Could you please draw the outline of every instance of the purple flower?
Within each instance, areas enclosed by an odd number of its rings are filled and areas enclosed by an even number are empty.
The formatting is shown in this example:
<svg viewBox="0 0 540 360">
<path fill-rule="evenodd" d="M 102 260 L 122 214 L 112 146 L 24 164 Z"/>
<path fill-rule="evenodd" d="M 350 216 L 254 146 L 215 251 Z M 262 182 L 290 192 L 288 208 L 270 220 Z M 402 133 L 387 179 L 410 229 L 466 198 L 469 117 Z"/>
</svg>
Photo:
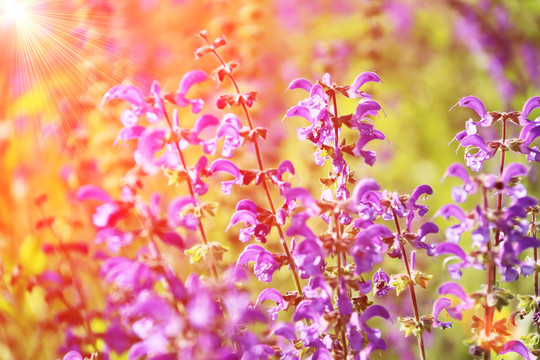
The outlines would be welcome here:
<svg viewBox="0 0 540 360">
<path fill-rule="evenodd" d="M 311 229 L 306 223 L 311 217 L 307 211 L 303 211 L 292 215 L 291 220 L 291 226 L 287 229 L 286 234 L 288 236 L 303 236 L 306 240 L 315 241 L 316 237 L 314 233 Z"/>
<path fill-rule="evenodd" d="M 170 151 L 168 150 L 166 141 L 167 135 L 164 129 L 156 128 L 147 128 L 140 137 L 138 141 L 138 148 L 136 153 L 134 154 L 136 162 L 149 174 L 156 174 L 164 164 L 167 168 L 173 168 L 179 163 L 179 158 L 176 152 Z M 165 150 L 159 157 L 155 157 L 157 153 L 165 148 Z"/>
<path fill-rule="evenodd" d="M 533 360 L 537 359 L 536 355 L 533 354 L 522 342 L 516 340 L 512 340 L 505 343 L 502 351 L 499 352 L 499 354 L 505 354 L 509 352 L 513 352 L 517 353 L 522 356 L 524 360 Z"/>
<path fill-rule="evenodd" d="M 467 196 L 476 193 L 478 187 L 476 183 L 470 178 L 466 169 L 463 165 L 457 163 L 451 165 L 447 170 L 444 177 L 451 176 L 460 178 L 463 182 L 463 186 L 454 186 L 452 189 L 452 198 L 454 202 L 461 203 L 466 202 Z"/>
<path fill-rule="evenodd" d="M 288 182 L 283 180 L 283 175 L 288 172 L 292 175 L 296 174 L 292 162 L 288 160 L 283 160 L 275 171 L 267 171 L 267 172 L 271 179 L 278 187 L 281 195 L 285 194 L 289 190 L 291 189 L 291 184 Z"/>
<path fill-rule="evenodd" d="M 423 217 L 428 210 L 428 207 L 424 205 L 420 205 L 416 204 L 416 202 L 420 196 L 425 194 L 432 195 L 433 191 L 431 187 L 427 185 L 420 185 L 414 190 L 406 204 L 407 209 L 411 212 L 418 211 L 418 216 Z"/>
<path fill-rule="evenodd" d="M 240 222 L 244 222 L 245 226 L 244 228 L 240 230 L 239 237 L 239 241 L 246 242 L 250 240 L 251 236 L 253 236 L 255 228 L 258 223 L 257 219 L 256 214 L 249 210 L 244 210 L 242 209 L 235 212 L 232 217 L 228 227 L 227 227 L 226 231 L 232 226 L 234 226 Z"/>
<path fill-rule="evenodd" d="M 520 125 L 525 127 L 530 125 L 535 124 L 536 121 L 532 121 L 528 120 L 528 117 L 533 110 L 539 107 L 540 107 L 540 97 L 536 96 L 528 99 L 525 103 L 523 107 L 519 117 L 519 121 Z"/>
<path fill-rule="evenodd" d="M 223 194 L 227 195 L 231 195 L 232 185 L 235 184 L 243 184 L 243 177 L 240 172 L 238 168 L 234 163 L 229 160 L 225 159 L 217 159 L 211 163 L 208 169 L 209 173 L 220 172 L 227 172 L 235 178 L 233 180 L 223 181 L 221 188 Z"/>
<path fill-rule="evenodd" d="M 366 97 L 367 94 L 359 90 L 365 83 L 370 82 L 379 82 L 381 81 L 378 75 L 372 72 L 363 72 L 357 76 L 350 87 L 348 91 L 348 96 L 351 98 Z"/>
<path fill-rule="evenodd" d="M 457 224 L 451 226 L 446 229 L 446 237 L 450 242 L 457 243 L 460 241 L 462 234 L 466 231 L 470 230 L 474 224 L 474 219 L 470 219 L 463 211 L 459 206 L 452 204 L 447 204 L 442 207 L 438 210 L 436 215 L 444 217 L 446 219 L 452 217 L 459 221 Z"/>
<path fill-rule="evenodd" d="M 279 269 L 279 265 L 275 259 L 274 255 L 266 250 L 262 246 L 255 244 L 249 244 L 245 249 L 240 255 L 236 265 L 237 266 L 246 264 L 248 262 L 255 261 L 254 273 L 260 282 L 271 282 L 273 273 Z"/>
<path fill-rule="evenodd" d="M 299 339 L 301 340 L 305 347 L 314 347 L 318 349 L 324 348 L 324 344 L 320 338 L 319 331 L 324 329 L 320 329 L 318 324 L 314 323 L 310 325 L 307 325 L 300 321 L 296 322 L 296 330 L 299 335 Z"/>
<path fill-rule="evenodd" d="M 169 226 L 174 227 L 182 226 L 183 227 L 190 230 L 196 230 L 199 223 L 199 219 L 195 216 L 192 210 L 195 205 L 196 207 L 196 202 L 192 197 L 181 196 L 171 201 L 168 207 L 167 213 L 167 217 L 169 224 Z"/>
<path fill-rule="evenodd" d="M 193 70 L 185 74 L 180 81 L 179 88 L 174 98 L 174 101 L 176 105 L 183 107 L 191 105 L 191 111 L 194 113 L 199 113 L 202 109 L 204 102 L 202 99 L 187 99 L 186 95 L 189 90 L 194 84 L 203 82 L 207 79 L 207 75 L 203 72 L 198 70 Z"/>
<path fill-rule="evenodd" d="M 118 253 L 122 247 L 126 246 L 132 243 L 134 239 L 134 234 L 130 232 L 126 232 L 113 228 L 103 228 L 98 231 L 94 240 L 96 244 L 106 243 L 107 249 L 114 253 Z"/>
<path fill-rule="evenodd" d="M 137 293 L 145 289 L 150 289 L 158 278 L 156 276 L 148 266 L 140 262 L 123 257 L 113 257 L 104 261 L 100 270 L 100 276 L 102 276 L 106 282 L 113 283 L 120 288 L 129 291 Z"/>
<path fill-rule="evenodd" d="M 387 295 L 389 291 L 393 291 L 395 288 L 389 285 L 390 279 L 389 277 L 381 267 L 373 276 L 373 295 L 379 297 Z"/>
<path fill-rule="evenodd" d="M 462 107 L 467 107 L 472 109 L 480 116 L 481 120 L 472 124 L 479 125 L 483 127 L 487 127 L 491 125 L 494 119 L 488 114 L 482 101 L 477 98 L 473 96 L 469 96 L 463 98 L 459 100 L 458 104 Z"/>
<path fill-rule="evenodd" d="M 448 270 L 452 278 L 458 280 L 462 274 L 461 269 L 469 267 L 473 265 L 472 261 L 460 246 L 454 243 L 450 242 L 446 242 L 439 244 L 435 250 L 435 253 L 437 256 L 446 254 L 453 255 L 450 259 L 457 259 L 461 262 L 448 265 Z M 449 261 L 447 259 L 445 262 Z"/>
<path fill-rule="evenodd" d="M 224 144 L 223 144 L 221 156 L 225 158 L 229 158 L 232 157 L 234 150 L 238 148 L 244 142 L 243 137 L 240 136 L 240 132 L 242 128 L 240 121 L 236 115 L 232 114 L 226 114 L 223 118 L 221 123 L 218 128 L 216 132 L 216 138 L 220 139 L 224 137 Z"/>
<path fill-rule="evenodd" d="M 432 314 L 433 318 L 433 327 L 435 328 L 440 327 L 444 329 L 451 327 L 452 323 L 450 322 L 439 322 L 438 317 L 443 309 L 447 308 L 451 306 L 451 302 L 450 299 L 446 298 L 443 297 L 436 300 L 433 306 Z"/>
<path fill-rule="evenodd" d="M 352 348 L 360 352 L 359 357 L 363 360 L 369 359 L 371 353 L 377 350 L 386 350 L 387 348 L 386 342 L 381 338 L 382 332 L 378 329 L 373 329 L 367 325 L 367 321 L 376 316 L 386 319 L 390 319 L 390 315 L 386 309 L 379 305 L 371 305 L 360 315 L 355 311 L 351 316 L 351 320 L 347 327 L 347 334 Z M 363 332 L 367 341 L 367 345 L 364 346 L 364 342 L 359 340 L 363 337 L 358 337 L 357 329 Z"/>
<path fill-rule="evenodd" d="M 342 277 L 338 291 L 338 295 L 337 304 L 339 313 L 343 316 L 350 316 L 353 310 L 352 304 L 351 301 L 348 296 L 346 284 L 344 279 Z"/>
<path fill-rule="evenodd" d="M 239 201 L 236 207 L 237 211 L 233 215 L 229 225 L 226 230 L 240 222 L 244 222 L 245 226 L 239 233 L 239 240 L 246 243 L 253 236 L 262 243 L 266 243 L 266 236 L 270 231 L 270 226 L 262 223 L 256 218 L 260 215 L 258 206 L 250 200 L 246 199 Z"/>
<path fill-rule="evenodd" d="M 520 146 L 519 146 L 521 153 L 526 154 L 528 161 L 540 161 L 540 152 L 537 147 L 530 147 L 530 144 L 540 136 L 540 125 L 537 125 L 537 122 L 532 122 L 531 124 L 524 127 L 520 133 L 519 138 L 522 142 Z"/>
<path fill-rule="evenodd" d="M 473 171 L 478 172 L 482 167 L 484 161 L 490 159 L 494 155 L 496 150 L 489 148 L 483 138 L 478 135 L 475 134 L 464 137 L 461 141 L 461 145 L 465 147 L 465 160 L 468 167 Z"/>
<path fill-rule="evenodd" d="M 266 300 L 272 300 L 276 302 L 276 306 L 268 310 L 269 315 L 272 321 L 276 321 L 280 310 L 284 310 L 288 307 L 288 303 L 284 300 L 281 293 L 275 289 L 271 288 L 267 288 L 267 289 L 262 290 L 257 299 L 256 304 L 258 304 Z"/>
<path fill-rule="evenodd" d="M 78 352 L 74 351 L 69 351 L 63 358 L 63 360 L 83 360 L 83 359 L 82 355 Z"/>
<path fill-rule="evenodd" d="M 380 131 L 375 129 L 372 123 L 362 121 L 358 121 L 355 127 L 359 132 L 359 138 L 352 153 L 356 156 L 362 157 L 367 165 L 371 166 L 375 163 L 376 159 L 376 155 L 375 151 L 369 151 L 363 150 L 364 146 L 369 142 L 373 140 L 382 140 L 386 138 L 384 134 Z"/>
<path fill-rule="evenodd" d="M 496 262 L 503 281 L 511 282 L 517 279 L 519 275 L 518 269 L 520 269 L 522 274 L 525 276 L 531 275 L 534 270 L 534 263 L 529 263 L 519 260 L 518 256 L 519 256 L 521 252 L 529 248 L 536 248 L 540 247 L 540 241 L 534 238 L 522 236 L 521 234 L 515 231 L 512 231 L 507 234 L 507 239 L 502 244 L 497 257 Z"/>
<path fill-rule="evenodd" d="M 320 275 L 325 265 L 324 259 L 325 259 L 323 248 L 319 245 L 319 241 L 315 239 L 306 239 L 299 244 L 293 253 L 293 257 L 299 271 L 299 275 L 304 279 L 314 276 Z"/>
<path fill-rule="evenodd" d="M 140 138 L 146 129 L 144 126 L 128 126 L 130 127 L 125 127 L 120 131 L 118 136 L 114 142 L 112 146 L 116 146 L 117 142 L 121 140 L 123 141 L 132 140 Z"/>
<path fill-rule="evenodd" d="M 357 234 L 355 242 L 350 251 L 356 263 L 355 273 L 359 274 L 371 271 L 373 265 L 382 261 L 382 256 L 389 246 L 382 242 L 382 238 L 389 237 L 393 237 L 392 233 L 388 228 L 383 225 L 375 224 L 377 225 L 372 225 L 366 229 L 361 231 Z"/>
<path fill-rule="evenodd" d="M 462 320 L 463 315 L 462 314 L 463 311 L 471 309 L 475 304 L 475 300 L 469 297 L 464 290 L 458 283 L 452 282 L 447 282 L 439 286 L 438 293 L 442 295 L 454 295 L 462 301 L 460 303 L 451 307 L 447 307 L 446 309 L 449 315 L 453 318 L 458 320 Z"/>
<path fill-rule="evenodd" d="M 146 114 L 148 121 L 153 122 L 159 119 L 159 117 L 155 109 L 148 104 L 142 91 L 137 87 L 130 85 L 117 85 L 110 89 L 104 96 L 100 106 L 101 108 L 107 102 L 114 100 L 123 100 L 131 102 L 133 114 L 138 117 Z"/>
</svg>

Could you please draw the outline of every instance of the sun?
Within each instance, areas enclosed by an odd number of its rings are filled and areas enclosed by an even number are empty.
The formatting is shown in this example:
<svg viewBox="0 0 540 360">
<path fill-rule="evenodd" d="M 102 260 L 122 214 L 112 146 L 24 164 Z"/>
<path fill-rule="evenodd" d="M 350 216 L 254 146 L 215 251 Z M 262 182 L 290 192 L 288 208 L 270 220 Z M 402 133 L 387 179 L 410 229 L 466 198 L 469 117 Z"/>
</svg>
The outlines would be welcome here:
<svg viewBox="0 0 540 360">
<path fill-rule="evenodd" d="M 3 23 L 12 23 L 19 24 L 27 20 L 28 16 L 28 10 L 27 12 L 28 4 L 19 0 L 4 0 L 0 2 L 0 12 L 2 15 Z"/>
</svg>

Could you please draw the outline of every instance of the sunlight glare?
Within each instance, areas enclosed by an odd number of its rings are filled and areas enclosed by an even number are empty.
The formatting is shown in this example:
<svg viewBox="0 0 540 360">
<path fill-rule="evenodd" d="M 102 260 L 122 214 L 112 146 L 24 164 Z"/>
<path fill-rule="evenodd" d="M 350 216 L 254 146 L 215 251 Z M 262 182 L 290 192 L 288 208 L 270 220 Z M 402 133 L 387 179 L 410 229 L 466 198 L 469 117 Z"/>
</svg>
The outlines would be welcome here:
<svg viewBox="0 0 540 360">
<path fill-rule="evenodd" d="M 4 16 L 5 20 L 10 21 L 14 21 L 12 22 L 18 23 L 26 19 L 27 15 L 26 8 L 25 4 L 20 1 L 14 0 L 4 0 L 0 9 L 4 12 Z"/>
</svg>

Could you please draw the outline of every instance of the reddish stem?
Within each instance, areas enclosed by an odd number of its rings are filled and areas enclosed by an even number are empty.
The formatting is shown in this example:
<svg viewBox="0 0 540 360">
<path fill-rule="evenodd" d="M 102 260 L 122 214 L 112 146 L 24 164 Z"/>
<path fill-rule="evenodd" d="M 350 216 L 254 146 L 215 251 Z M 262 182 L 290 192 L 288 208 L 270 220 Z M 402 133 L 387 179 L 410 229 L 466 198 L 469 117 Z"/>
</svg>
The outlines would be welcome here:
<svg viewBox="0 0 540 360">
<path fill-rule="evenodd" d="M 295 264 L 285 238 L 285 235 L 280 225 L 278 223 L 277 228 L 281 245 L 287 257 L 295 286 L 298 293 L 301 297 L 303 294 Z M 274 216 L 276 215 L 276 210 L 267 182 L 266 177 L 262 183 L 268 203 Z M 256 155 L 258 166 L 261 172 L 265 170 L 263 163 L 262 157 L 257 138 L 253 138 L 253 143 Z M 245 102 L 241 100 L 240 103 L 248 123 L 250 130 L 254 130 L 254 125 L 250 115 L 249 111 Z M 227 74 L 233 85 L 237 94 L 241 94 L 239 87 L 232 73 Z M 213 49 L 213 53 L 221 64 L 223 66 L 227 66 L 223 59 L 217 51 Z M 204 40 L 210 45 L 209 41 L 206 39 Z"/>
<path fill-rule="evenodd" d="M 198 228 L 202 244 L 206 246 L 208 245 L 208 241 L 206 235 L 202 221 L 202 219 L 199 219 Z M 183 153 L 179 146 L 178 141 L 174 141 L 176 149 L 179 155 L 184 171 L 188 171 Z M 193 200 L 196 201 L 196 196 L 194 192 L 191 177 L 187 176 L 186 182 L 188 186 L 189 193 Z M 218 275 L 216 266 L 214 262 L 210 260 L 210 267 L 212 275 L 214 279 L 218 279 Z M 164 113 L 165 117 L 171 131 L 171 132 L 175 131 L 173 129 L 172 123 L 167 112 L 165 110 Z"/>
<path fill-rule="evenodd" d="M 410 292 L 413 308 L 414 317 L 417 324 L 420 322 L 418 306 L 415 291 L 414 284 L 412 280 L 412 275 L 410 269 L 406 251 L 402 242 L 401 241 L 401 231 L 397 215 L 394 209 L 392 207 L 392 211 L 394 218 L 395 225 L 398 233 L 398 240 L 402 254 L 402 258 L 406 269 L 407 274 L 410 280 L 409 285 Z M 425 360 L 426 358 L 423 336 L 422 332 L 419 332 L 417 338 L 420 355 L 421 359 Z"/>
</svg>

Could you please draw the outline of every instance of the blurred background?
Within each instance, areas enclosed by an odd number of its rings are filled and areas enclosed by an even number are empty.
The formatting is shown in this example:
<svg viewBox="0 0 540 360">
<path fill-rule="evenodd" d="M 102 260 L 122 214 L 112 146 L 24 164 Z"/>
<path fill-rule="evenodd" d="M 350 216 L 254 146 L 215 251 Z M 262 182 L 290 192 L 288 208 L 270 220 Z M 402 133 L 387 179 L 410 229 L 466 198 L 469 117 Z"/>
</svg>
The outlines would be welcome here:
<svg viewBox="0 0 540 360">
<path fill-rule="evenodd" d="M 482 99 L 490 111 L 520 110 L 527 98 L 540 93 L 540 2 L 535 0 L 512 1 L 446 0 L 429 2 L 418 0 L 272 0 L 0 0 L 0 359 L 54 359 L 72 334 L 66 331 L 59 301 L 49 301 L 45 291 L 31 288 L 36 276 L 49 270 L 71 272 L 68 262 L 76 262 L 88 307 L 103 308 L 103 290 L 96 275 L 100 267 L 83 251 L 75 253 L 70 261 L 60 254 L 47 252 L 49 244 L 72 243 L 94 248 L 95 229 L 91 225 L 92 208 L 73 201 L 73 193 L 83 184 L 94 184 L 118 195 L 122 176 L 133 167 L 133 143 L 112 144 L 122 126 L 118 116 L 125 105 L 98 107 L 106 90 L 117 84 L 133 84 L 148 92 L 153 80 L 158 80 L 165 91 L 175 91 L 184 72 L 197 68 L 209 73 L 217 66 L 213 58 L 195 60 L 194 51 L 201 44 L 195 34 L 206 28 L 212 38 L 224 34 L 231 44 L 222 50 L 225 59 L 239 62 L 237 75 L 243 91 L 256 91 L 258 100 L 252 111 L 257 124 L 269 128 L 269 136 L 263 148 L 268 166 L 275 166 L 283 159 L 291 159 L 297 170 L 293 185 L 319 189 L 314 176 L 324 177 L 330 168 L 314 166 L 311 144 L 297 141 L 295 130 L 306 121 L 300 117 L 282 120 L 286 111 L 305 96 L 300 89 L 284 93 L 290 81 L 301 76 L 315 82 L 328 72 L 337 84 L 350 84 L 360 72 L 375 71 L 384 82 L 364 87 L 380 103 L 386 115 L 374 121 L 389 139 L 367 146 L 377 150 L 378 160 L 372 169 L 358 161 L 352 163 L 358 177 L 374 176 L 383 187 L 407 194 L 423 182 L 432 186 L 436 194 L 428 202 L 431 216 L 443 204 L 450 201 L 450 189 L 457 181 L 440 181 L 446 169 L 452 162 L 462 162 L 463 154 L 451 140 L 475 113 L 468 109 L 452 108 L 463 96 L 474 95 Z M 429 352 L 439 359 L 467 357 L 467 348 L 461 342 L 470 335 L 468 324 L 456 325 L 443 336 L 428 338 Z M 230 232 L 223 236 L 234 202 L 222 197 L 222 211 L 209 231 L 233 249 L 225 260 L 230 262 L 241 249 Z M 211 100 L 228 90 L 211 83 L 197 90 L 209 100 L 204 112 L 216 112 Z M 435 275 L 432 293 L 447 277 L 440 264 L 427 261 L 424 265 Z M 147 189 L 158 189 L 172 197 L 182 189 L 166 187 L 166 180 L 148 180 Z M 175 266 L 185 275 L 194 270 L 181 252 L 177 252 Z M 340 113 L 355 111 L 355 102 L 340 101 Z M 537 168 L 533 163 L 531 189 L 538 195 Z M 251 161 L 249 152 L 238 161 Z M 451 356 L 440 349 L 453 348 Z M 431 312 L 428 299 L 424 313 Z M 469 290 L 474 291 L 474 273 Z M 199 155 L 188 155 L 193 163 Z M 45 223 L 52 222 L 53 234 Z M 285 273 L 277 281 L 287 281 Z M 96 330 L 105 324 L 94 323 Z"/>
</svg>

